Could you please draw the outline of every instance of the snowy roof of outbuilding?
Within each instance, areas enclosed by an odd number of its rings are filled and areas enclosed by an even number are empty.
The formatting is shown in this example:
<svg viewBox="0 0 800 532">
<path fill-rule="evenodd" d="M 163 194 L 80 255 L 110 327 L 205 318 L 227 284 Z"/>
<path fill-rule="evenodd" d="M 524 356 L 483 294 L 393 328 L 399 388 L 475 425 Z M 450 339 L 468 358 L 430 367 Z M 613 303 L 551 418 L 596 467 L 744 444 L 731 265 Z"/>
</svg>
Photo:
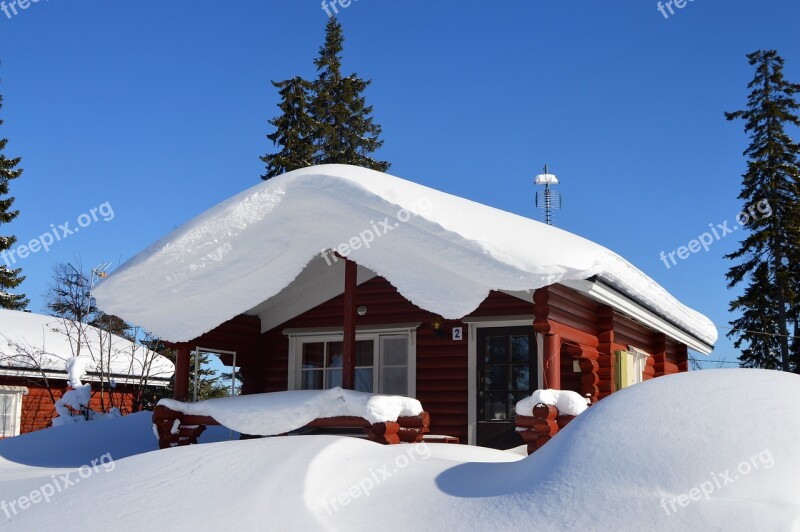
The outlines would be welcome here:
<svg viewBox="0 0 800 532">
<path fill-rule="evenodd" d="M 341 293 L 341 263 L 331 255 L 320 256 L 322 250 L 334 249 L 359 264 L 359 283 L 371 275 L 383 276 L 411 303 L 449 319 L 463 318 L 477 308 L 492 290 L 527 292 L 556 283 L 579 283 L 597 279 L 709 347 L 718 338 L 716 329 L 709 319 L 680 303 L 658 284 L 620 256 L 595 243 L 555 227 L 383 173 L 345 165 L 323 165 L 291 172 L 251 187 L 194 218 L 127 262 L 93 291 L 100 309 L 142 326 L 162 338 L 175 342 L 190 341 L 240 313 L 259 314 L 263 322 L 269 311 L 293 306 L 294 298 L 285 297 L 292 286 L 302 282 L 307 289 L 323 292 L 336 283 L 330 298 Z"/>
<path fill-rule="evenodd" d="M 82 367 L 87 372 L 97 372 L 102 359 L 105 375 L 121 376 L 116 381 L 122 381 L 126 376 L 137 379 L 144 374 L 153 380 L 168 380 L 174 372 L 174 365 L 170 360 L 126 339 L 116 335 L 110 335 L 110 350 L 109 345 L 109 335 L 91 326 L 56 317 L 19 311 L 0 309 L 0 373 L 8 375 L 36 376 L 41 368 L 51 376 L 55 373 L 67 375 L 67 362 L 76 356 L 83 360 Z M 90 374 L 86 380 L 93 380 Z M 81 338 L 78 343 L 79 329 Z"/>
</svg>

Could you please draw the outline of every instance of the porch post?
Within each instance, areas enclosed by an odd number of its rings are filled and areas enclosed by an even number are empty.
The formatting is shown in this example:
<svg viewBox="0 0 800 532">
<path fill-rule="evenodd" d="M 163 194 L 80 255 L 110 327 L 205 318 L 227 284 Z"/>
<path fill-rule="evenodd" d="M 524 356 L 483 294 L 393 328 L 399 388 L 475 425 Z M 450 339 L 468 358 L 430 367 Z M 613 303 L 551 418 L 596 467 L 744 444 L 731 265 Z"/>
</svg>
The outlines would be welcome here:
<svg viewBox="0 0 800 532">
<path fill-rule="evenodd" d="M 534 330 L 543 336 L 544 341 L 542 359 L 544 387 L 550 389 L 561 389 L 561 347 L 562 339 L 556 324 L 550 320 L 550 294 L 548 286 L 535 290 L 533 298 L 534 306 Z"/>
<path fill-rule="evenodd" d="M 545 337 L 543 366 L 544 372 L 544 384 L 546 388 L 560 390 L 561 388 L 561 358 L 560 354 L 561 348 L 561 338 L 560 334 L 552 334 Z"/>
<path fill-rule="evenodd" d="M 343 351 L 343 363 L 342 386 L 345 389 L 355 389 L 355 358 L 356 336 L 356 316 L 355 295 L 357 284 L 357 264 L 350 260 L 345 260 L 345 285 L 343 303 L 344 324 Z"/>
<path fill-rule="evenodd" d="M 177 350 L 174 392 L 174 399 L 180 401 L 186 401 L 188 397 L 189 365 L 190 365 L 190 348 L 187 344 L 183 343 L 178 345 Z"/>
</svg>

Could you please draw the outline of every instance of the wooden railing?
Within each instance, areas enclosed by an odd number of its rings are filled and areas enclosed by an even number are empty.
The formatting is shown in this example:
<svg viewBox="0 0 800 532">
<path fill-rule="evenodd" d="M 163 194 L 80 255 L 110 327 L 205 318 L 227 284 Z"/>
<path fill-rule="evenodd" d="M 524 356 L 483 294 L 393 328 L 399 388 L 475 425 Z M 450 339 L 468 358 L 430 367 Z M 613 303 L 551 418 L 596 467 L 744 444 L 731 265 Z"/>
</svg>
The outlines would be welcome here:
<svg viewBox="0 0 800 532">
<path fill-rule="evenodd" d="M 542 404 L 539 404 L 533 408 L 532 416 L 523 416 L 517 415 L 515 421 L 518 432 L 527 445 L 527 451 L 529 455 L 536 451 L 544 445 L 560 430 L 576 417 L 572 415 L 561 415 L 556 407 Z"/>
<path fill-rule="evenodd" d="M 421 442 L 425 434 L 429 432 L 430 418 L 429 414 L 423 411 L 420 415 L 399 417 L 396 422 L 371 423 L 365 419 L 358 417 L 341 416 L 330 418 L 318 418 L 305 427 L 312 428 L 341 429 L 362 429 L 369 440 L 382 444 L 415 443 Z M 157 433 L 160 449 L 195 444 L 208 426 L 222 425 L 211 416 L 187 415 L 164 406 L 157 406 L 153 414 L 153 422 Z"/>
</svg>

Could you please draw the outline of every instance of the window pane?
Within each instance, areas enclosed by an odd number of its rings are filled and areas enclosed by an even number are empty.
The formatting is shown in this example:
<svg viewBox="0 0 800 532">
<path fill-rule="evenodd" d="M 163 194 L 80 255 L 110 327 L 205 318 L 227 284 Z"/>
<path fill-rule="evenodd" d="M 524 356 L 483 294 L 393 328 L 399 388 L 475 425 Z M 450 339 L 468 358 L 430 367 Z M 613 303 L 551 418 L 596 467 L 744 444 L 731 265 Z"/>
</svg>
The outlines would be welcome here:
<svg viewBox="0 0 800 532">
<path fill-rule="evenodd" d="M 374 342 L 371 340 L 356 341 L 356 366 L 372 366 L 374 358 Z"/>
<path fill-rule="evenodd" d="M 0 437 L 7 437 L 14 436 L 15 428 L 16 404 L 15 399 L 15 395 L 11 393 L 0 393 Z"/>
<path fill-rule="evenodd" d="M 395 336 L 391 337 L 381 337 L 382 347 L 382 364 L 392 366 L 406 366 L 408 355 L 408 340 L 407 336 Z"/>
<path fill-rule="evenodd" d="M 487 393 L 485 401 L 485 420 L 506 420 L 507 416 L 507 398 L 508 396 L 506 392 L 500 392 L 496 393 Z"/>
<path fill-rule="evenodd" d="M 320 370 L 303 370 L 302 373 L 302 389 L 307 390 L 321 390 L 323 387 L 323 372 Z"/>
<path fill-rule="evenodd" d="M 313 343 L 303 343 L 303 353 L 302 366 L 304 369 L 317 368 L 322 368 L 324 363 L 324 343 L 320 342 Z"/>
<path fill-rule="evenodd" d="M 403 367 L 390 367 L 388 368 L 384 368 L 382 374 L 383 378 L 381 393 L 395 395 L 407 395 L 407 368 Z"/>
<path fill-rule="evenodd" d="M 341 387 L 342 383 L 342 369 L 334 369 L 332 370 L 325 370 L 326 374 L 327 380 L 325 387 L 326 389 L 330 389 L 336 387 Z"/>
<path fill-rule="evenodd" d="M 508 361 L 507 341 L 505 336 L 497 336 L 495 337 L 487 337 L 485 344 L 485 362 L 490 363 L 507 363 Z"/>
<path fill-rule="evenodd" d="M 363 392 L 373 393 L 374 374 L 372 366 L 368 368 L 357 368 L 355 373 L 356 383 L 356 390 Z"/>
<path fill-rule="evenodd" d="M 530 361 L 529 352 L 529 335 L 523 336 L 511 336 L 511 357 L 513 362 L 518 363 L 526 363 Z"/>
<path fill-rule="evenodd" d="M 529 366 L 512 366 L 512 389 L 517 390 L 529 390 L 530 388 L 529 381 L 530 383 L 529 374 Z"/>
<path fill-rule="evenodd" d="M 486 365 L 485 388 L 491 390 L 509 390 L 508 373 L 508 365 Z"/>
<path fill-rule="evenodd" d="M 341 368 L 343 361 L 343 342 L 327 342 L 327 348 L 326 367 L 331 368 Z"/>
</svg>

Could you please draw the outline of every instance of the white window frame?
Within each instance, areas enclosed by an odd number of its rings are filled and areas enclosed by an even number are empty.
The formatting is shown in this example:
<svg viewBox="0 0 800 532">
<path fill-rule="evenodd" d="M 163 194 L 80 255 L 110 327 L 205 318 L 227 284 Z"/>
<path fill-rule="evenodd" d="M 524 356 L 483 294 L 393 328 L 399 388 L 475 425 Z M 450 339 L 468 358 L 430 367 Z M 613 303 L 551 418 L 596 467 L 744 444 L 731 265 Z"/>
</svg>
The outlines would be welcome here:
<svg viewBox="0 0 800 532">
<path fill-rule="evenodd" d="M 24 396 L 28 395 L 29 391 L 27 387 L 13 386 L 0 386 L 0 394 L 5 395 L 9 395 L 14 397 L 14 402 L 11 423 L 11 429 L 6 433 L 0 432 L 0 439 L 16 436 L 20 434 L 21 427 L 23 395 Z"/>
<path fill-rule="evenodd" d="M 634 346 L 628 345 L 628 352 L 632 357 L 632 373 L 633 377 L 632 382 L 629 383 L 628 386 L 643 382 L 644 370 L 647 364 L 647 360 L 651 355 L 645 351 Z"/>
<path fill-rule="evenodd" d="M 416 330 L 421 323 L 379 326 L 365 326 L 357 327 L 356 334 L 356 341 L 369 340 L 374 341 L 373 376 L 373 389 L 377 394 L 382 392 L 382 379 L 380 345 L 381 337 L 405 335 L 408 339 L 407 372 L 407 397 L 416 397 Z M 302 390 L 302 347 L 304 343 L 325 342 L 343 342 L 343 336 L 342 327 L 336 328 L 298 329 L 284 329 L 283 334 L 289 337 L 287 390 Z"/>
</svg>

